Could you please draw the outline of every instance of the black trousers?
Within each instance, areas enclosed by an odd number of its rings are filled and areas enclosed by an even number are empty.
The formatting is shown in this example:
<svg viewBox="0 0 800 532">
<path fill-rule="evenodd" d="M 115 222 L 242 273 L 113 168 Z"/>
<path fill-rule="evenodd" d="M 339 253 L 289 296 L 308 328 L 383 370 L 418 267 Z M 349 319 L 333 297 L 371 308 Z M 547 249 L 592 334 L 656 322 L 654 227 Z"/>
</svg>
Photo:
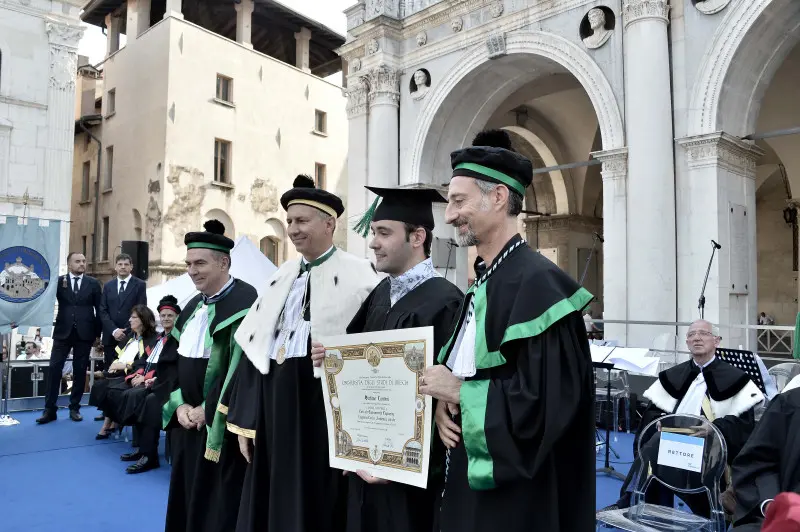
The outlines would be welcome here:
<svg viewBox="0 0 800 532">
<path fill-rule="evenodd" d="M 139 447 L 139 451 L 143 454 L 150 457 L 157 457 L 158 451 L 158 445 L 162 422 L 162 403 L 155 394 L 149 393 L 145 401 L 144 406 L 135 426 Z"/>
<path fill-rule="evenodd" d="M 117 359 L 118 355 L 116 349 L 118 344 L 116 341 L 110 345 L 103 345 L 104 355 L 104 368 L 107 372 L 113 362 Z"/>
<path fill-rule="evenodd" d="M 78 411 L 85 387 L 86 373 L 89 364 L 90 354 L 93 342 L 81 340 L 78 335 L 77 330 L 73 328 L 67 340 L 54 340 L 49 366 L 49 377 L 46 390 L 45 410 L 55 413 L 57 406 L 57 399 L 61 389 L 62 373 L 65 362 L 72 349 L 73 363 L 73 385 L 70 397 L 70 410 Z"/>
</svg>

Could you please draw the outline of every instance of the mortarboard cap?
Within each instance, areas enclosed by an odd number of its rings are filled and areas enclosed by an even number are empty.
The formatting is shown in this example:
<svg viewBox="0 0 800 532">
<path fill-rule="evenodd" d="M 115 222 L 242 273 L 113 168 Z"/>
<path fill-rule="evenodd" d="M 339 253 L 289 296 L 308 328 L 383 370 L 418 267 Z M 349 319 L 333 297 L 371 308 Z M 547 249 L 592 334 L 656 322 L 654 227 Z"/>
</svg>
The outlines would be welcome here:
<svg viewBox="0 0 800 532">
<path fill-rule="evenodd" d="M 453 172 L 453 177 L 460 176 L 470 177 L 504 185 L 521 196 L 525 197 L 525 188 L 531 184 L 533 177 L 533 166 L 531 161 L 513 150 L 508 133 L 502 130 L 487 130 L 476 135 L 471 147 L 460 149 L 451 153 L 451 165 Z"/>
<path fill-rule="evenodd" d="M 224 235 L 225 231 L 225 227 L 220 221 L 213 219 L 204 223 L 204 227 L 205 231 L 199 232 L 190 232 L 185 235 L 184 242 L 188 249 L 194 249 L 199 248 L 215 250 L 225 253 L 229 253 L 234 246 L 234 241 Z"/>
<path fill-rule="evenodd" d="M 417 226 L 421 226 L 431 231 L 434 227 L 434 221 L 432 203 L 446 203 L 446 201 L 437 190 L 426 188 L 385 188 L 366 186 L 365 188 L 373 192 L 378 196 L 371 206 L 356 224 L 354 230 L 366 238 L 369 231 L 370 223 L 385 220 L 392 220 L 411 224 Z"/>
<path fill-rule="evenodd" d="M 323 189 L 316 188 L 314 181 L 308 175 L 298 175 L 293 183 L 293 188 L 283 194 L 280 201 L 285 211 L 292 205 L 299 204 L 311 206 L 337 219 L 344 211 L 343 201 L 337 196 Z"/>
</svg>

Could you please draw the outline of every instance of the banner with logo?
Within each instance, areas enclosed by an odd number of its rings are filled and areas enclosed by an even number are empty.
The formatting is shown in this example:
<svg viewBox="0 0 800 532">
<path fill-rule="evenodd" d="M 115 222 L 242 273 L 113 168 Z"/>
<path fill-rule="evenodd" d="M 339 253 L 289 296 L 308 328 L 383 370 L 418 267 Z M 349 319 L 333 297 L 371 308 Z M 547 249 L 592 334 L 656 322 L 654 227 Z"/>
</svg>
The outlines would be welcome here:
<svg viewBox="0 0 800 532">
<path fill-rule="evenodd" d="M 50 336 L 53 324 L 59 266 L 61 222 L 28 217 L 0 216 L 0 334 L 6 334 L 14 327 L 40 327 L 42 336 Z"/>
</svg>

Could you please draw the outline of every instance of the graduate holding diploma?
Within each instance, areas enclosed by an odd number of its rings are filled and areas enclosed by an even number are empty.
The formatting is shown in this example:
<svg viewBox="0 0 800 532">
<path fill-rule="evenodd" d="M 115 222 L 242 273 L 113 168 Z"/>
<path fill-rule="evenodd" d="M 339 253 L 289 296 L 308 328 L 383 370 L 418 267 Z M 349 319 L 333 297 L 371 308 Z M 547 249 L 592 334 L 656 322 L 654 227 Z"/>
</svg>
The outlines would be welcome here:
<svg viewBox="0 0 800 532">
<path fill-rule="evenodd" d="M 430 255 L 434 225 L 432 203 L 445 201 L 437 191 L 426 189 L 396 189 L 365 187 L 380 197 L 357 226 L 372 233 L 370 247 L 375 253 L 377 271 L 389 274 L 371 293 L 347 328 L 348 334 L 433 326 L 434 354 L 438 352 L 451 334 L 463 293 L 435 271 Z M 347 532 L 412 532 L 433 530 L 435 500 L 442 488 L 444 448 L 435 436 L 430 463 L 427 489 L 379 479 L 364 471 L 349 475 L 347 518 Z M 316 342 L 312 349 L 312 357 L 317 366 L 321 365 L 326 349 Z"/>
</svg>

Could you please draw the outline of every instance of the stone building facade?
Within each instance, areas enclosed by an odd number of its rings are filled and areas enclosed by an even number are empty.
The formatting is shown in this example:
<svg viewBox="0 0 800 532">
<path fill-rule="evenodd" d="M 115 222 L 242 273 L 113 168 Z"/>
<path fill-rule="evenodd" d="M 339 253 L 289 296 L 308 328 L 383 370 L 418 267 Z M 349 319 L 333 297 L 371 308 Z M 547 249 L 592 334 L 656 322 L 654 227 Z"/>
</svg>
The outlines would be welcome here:
<svg viewBox="0 0 800 532">
<path fill-rule="evenodd" d="M 72 161 L 73 109 L 78 44 L 83 32 L 78 16 L 82 2 L 78 0 L 46 1 L 42 0 L 20 1 L 0 0 L 0 216 L 24 216 L 61 221 L 61 273 L 66 271 L 70 213 L 70 189 Z"/>
<path fill-rule="evenodd" d="M 753 335 L 729 325 L 753 324 L 762 310 L 791 325 L 798 310 L 797 263 L 797 218 L 793 191 L 800 190 L 800 138 L 791 129 L 800 126 L 800 110 L 793 95 L 800 70 L 800 2 L 789 0 L 362 0 L 347 10 L 348 41 L 339 49 L 348 66 L 349 204 L 354 213 L 372 202 L 362 185 L 393 186 L 443 185 L 450 178 L 449 152 L 469 144 L 476 133 L 487 127 L 507 129 L 517 149 L 530 157 L 538 168 L 550 168 L 536 175 L 520 223 L 528 242 L 579 280 L 586 270 L 585 286 L 598 296 L 594 309 L 609 321 L 687 322 L 698 317 L 698 299 L 714 242 L 722 245 L 712 264 L 706 292 L 705 318 L 721 325 L 727 346 L 753 345 Z M 471 274 L 469 251 L 446 245 L 454 234 L 440 222 L 434 252 L 434 262 L 464 287 Z M 675 334 L 674 326 L 606 324 L 606 336 L 630 345 L 650 347 L 659 336 Z M 364 241 L 351 234 L 349 250 L 366 252 Z M 586 268 L 589 255 L 596 259 Z"/>
<path fill-rule="evenodd" d="M 215 217 L 224 223 L 231 238 L 249 237 L 276 265 L 297 254 L 287 237 L 284 212 L 278 200 L 300 172 L 315 177 L 319 186 L 342 193 L 346 190 L 347 124 L 343 88 L 324 79 L 342 71 L 342 61 L 335 51 L 346 39 L 333 31 L 278 4 L 243 0 L 237 4 L 213 1 L 92 0 L 82 14 L 83 21 L 107 28 L 108 55 L 97 69 L 81 68 L 83 86 L 77 119 L 98 139 L 90 139 L 82 128 L 76 126 L 71 246 L 86 250 L 91 269 L 104 279 L 112 276 L 113 260 L 123 240 L 147 241 L 149 248 L 149 286 L 185 272 L 183 234 L 200 229 L 204 221 Z M 343 246 L 347 220 L 342 218 L 336 240 Z M 120 35 L 126 35 L 126 45 L 120 49 Z"/>
</svg>

